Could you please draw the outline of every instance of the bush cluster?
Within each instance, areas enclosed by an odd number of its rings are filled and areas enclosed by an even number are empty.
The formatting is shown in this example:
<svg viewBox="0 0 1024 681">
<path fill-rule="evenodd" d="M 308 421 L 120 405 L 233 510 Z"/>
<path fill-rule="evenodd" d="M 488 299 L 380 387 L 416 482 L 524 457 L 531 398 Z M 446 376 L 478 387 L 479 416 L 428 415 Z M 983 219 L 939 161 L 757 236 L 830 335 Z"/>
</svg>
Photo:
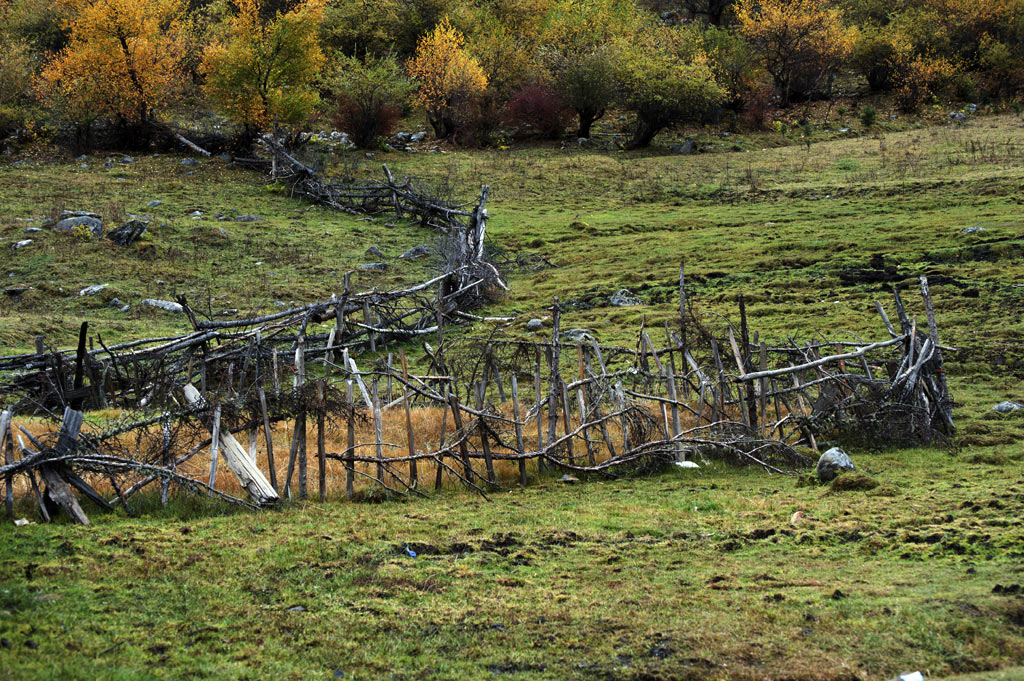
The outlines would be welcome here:
<svg viewBox="0 0 1024 681">
<path fill-rule="evenodd" d="M 552 140 L 568 133 L 589 139 L 593 124 L 614 108 L 628 114 L 632 146 L 645 146 L 667 126 L 732 117 L 755 127 L 767 126 L 775 108 L 858 90 L 889 94 L 894 105 L 910 113 L 940 98 L 1016 101 L 1024 84 L 1024 0 L 690 0 L 674 3 L 619 0 L 129 0 L 0 0 L 0 139 L 47 123 L 87 130 L 98 122 L 144 134 L 151 124 L 216 113 L 232 121 L 243 139 L 273 129 L 299 130 L 317 117 L 334 121 L 358 146 L 375 147 L 414 106 L 422 109 L 437 138 L 480 144 L 512 134 Z"/>
</svg>

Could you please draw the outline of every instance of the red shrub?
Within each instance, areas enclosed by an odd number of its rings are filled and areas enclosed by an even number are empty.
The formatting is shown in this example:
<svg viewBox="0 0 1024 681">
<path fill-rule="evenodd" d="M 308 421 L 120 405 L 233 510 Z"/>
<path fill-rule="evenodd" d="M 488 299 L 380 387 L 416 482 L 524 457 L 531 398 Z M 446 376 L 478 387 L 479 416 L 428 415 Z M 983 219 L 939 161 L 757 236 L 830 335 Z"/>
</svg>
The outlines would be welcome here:
<svg viewBox="0 0 1024 681">
<path fill-rule="evenodd" d="M 355 144 L 360 148 L 373 148 L 377 146 L 379 138 L 386 136 L 392 133 L 396 127 L 400 117 L 400 112 L 397 107 L 376 103 L 372 106 L 360 106 L 352 99 L 346 96 L 341 96 L 336 106 L 334 120 L 336 128 L 347 132 Z"/>
<path fill-rule="evenodd" d="M 541 85 L 528 85 L 519 90 L 506 105 L 506 118 L 511 124 L 528 129 L 532 132 L 546 139 L 555 139 L 561 135 L 570 117 L 571 113 L 563 99 L 549 87 Z"/>
</svg>

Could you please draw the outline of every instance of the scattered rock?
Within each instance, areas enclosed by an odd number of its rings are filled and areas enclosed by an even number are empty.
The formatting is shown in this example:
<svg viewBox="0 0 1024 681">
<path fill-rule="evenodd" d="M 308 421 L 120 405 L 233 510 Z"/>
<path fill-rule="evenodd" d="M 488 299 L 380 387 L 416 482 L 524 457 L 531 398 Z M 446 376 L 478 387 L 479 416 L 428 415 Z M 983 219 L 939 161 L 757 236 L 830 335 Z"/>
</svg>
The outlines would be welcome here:
<svg viewBox="0 0 1024 681">
<path fill-rule="evenodd" d="M 579 482 L 579 479 L 575 477 L 568 474 L 564 474 L 564 475 L 556 481 L 565 484 L 574 484 Z"/>
<path fill-rule="evenodd" d="M 387 263 L 383 262 L 375 262 L 364 264 L 359 266 L 359 269 L 364 271 L 381 272 L 386 271 L 388 267 Z"/>
<path fill-rule="evenodd" d="M 1010 413 L 1024 408 L 1024 405 L 1014 401 L 1003 401 L 992 407 L 992 410 L 1001 413 Z"/>
<path fill-rule="evenodd" d="M 251 222 L 262 221 L 263 218 L 256 215 L 246 214 L 235 217 L 235 221 L 240 222 Z"/>
<path fill-rule="evenodd" d="M 73 233 L 77 227 L 83 227 L 87 228 L 94 238 L 102 238 L 103 234 L 103 223 L 97 216 L 84 215 L 62 218 L 52 226 L 52 231 L 63 233 Z"/>
<path fill-rule="evenodd" d="M 406 251 L 399 256 L 400 259 L 413 259 L 428 256 L 432 250 L 426 245 L 418 245 Z"/>
<path fill-rule="evenodd" d="M 562 332 L 561 336 L 562 340 L 572 342 L 581 342 L 585 340 L 589 340 L 593 338 L 589 329 L 582 329 L 579 328 L 575 329 L 570 329 Z"/>
<path fill-rule="evenodd" d="M 543 329 L 544 325 L 543 320 L 538 318 L 534 318 L 529 320 L 526 325 L 526 329 L 534 331 Z"/>
<path fill-rule="evenodd" d="M 124 313 L 126 313 L 130 310 L 130 306 L 123 303 L 118 299 L 114 298 L 108 303 L 108 307 L 114 308 Z"/>
<path fill-rule="evenodd" d="M 163 204 L 163 202 L 158 200 L 154 200 L 147 203 L 147 207 L 152 208 L 159 206 Z"/>
<path fill-rule="evenodd" d="M 829 482 L 836 478 L 841 471 L 857 471 L 850 457 L 840 447 L 833 447 L 822 454 L 816 466 L 816 470 L 818 477 L 821 482 Z"/>
<path fill-rule="evenodd" d="M 103 284 L 93 285 L 81 289 L 78 295 L 81 297 L 86 296 L 92 296 L 98 293 L 109 286 L 109 284 L 105 283 Z"/>
<path fill-rule="evenodd" d="M 641 300 L 635 296 L 627 289 L 620 289 L 611 296 L 609 301 L 612 306 L 620 307 L 629 306 L 637 306 L 643 304 Z"/>
<path fill-rule="evenodd" d="M 396 135 L 396 139 L 401 143 L 405 143 L 409 142 L 411 137 L 411 133 L 405 132 L 398 132 Z"/>
<path fill-rule="evenodd" d="M 130 164 L 134 163 L 134 158 L 129 156 L 125 156 L 125 157 L 120 158 L 119 163 L 124 164 Z"/>
<path fill-rule="evenodd" d="M 691 140 L 688 140 L 682 144 L 676 145 L 672 148 L 673 153 L 681 155 L 689 155 L 697 153 L 697 146 L 695 142 Z"/>
<path fill-rule="evenodd" d="M 300 613 L 307 612 L 307 608 L 301 605 L 297 605 L 287 608 L 287 612 L 293 612 Z"/>
<path fill-rule="evenodd" d="M 35 227 L 29 227 L 24 230 L 25 235 L 26 234 L 33 234 L 40 233 L 43 231 L 41 228 Z"/>
<path fill-rule="evenodd" d="M 846 133 L 850 132 L 850 128 L 846 127 L 841 127 L 843 128 L 839 128 L 838 132 L 841 133 Z"/>
<path fill-rule="evenodd" d="M 365 252 L 366 257 L 372 257 L 382 259 L 386 257 L 382 251 L 375 245 L 371 245 Z"/>
<path fill-rule="evenodd" d="M 33 243 L 33 239 L 26 239 L 15 242 L 12 246 L 13 249 L 16 250 L 29 246 Z"/>
<path fill-rule="evenodd" d="M 410 135 L 409 141 L 415 143 L 421 142 L 426 138 L 426 133 L 422 131 Z"/>
<path fill-rule="evenodd" d="M 835 492 L 854 491 L 867 491 L 875 488 L 879 485 L 878 481 L 867 475 L 852 471 L 847 471 L 838 475 L 833 480 L 830 486 L 831 491 Z"/>
<path fill-rule="evenodd" d="M 143 220 L 133 219 L 113 230 L 107 235 L 108 239 L 121 246 L 126 247 L 138 240 L 146 233 L 148 226 L 148 222 Z"/>
<path fill-rule="evenodd" d="M 199 166 L 200 162 L 197 159 L 189 157 L 181 160 L 179 164 L 183 166 L 194 167 Z"/>
<path fill-rule="evenodd" d="M 179 303 L 171 301 L 155 299 L 145 299 L 140 302 L 141 306 L 151 307 L 169 312 L 178 314 L 183 313 L 183 308 Z"/>
<path fill-rule="evenodd" d="M 218 157 L 220 160 L 228 163 L 233 162 L 234 158 L 230 153 L 221 153 Z"/>
<path fill-rule="evenodd" d="M 974 234 L 986 231 L 984 227 L 978 226 L 972 226 L 961 229 L 961 233 L 967 235 Z"/>
</svg>

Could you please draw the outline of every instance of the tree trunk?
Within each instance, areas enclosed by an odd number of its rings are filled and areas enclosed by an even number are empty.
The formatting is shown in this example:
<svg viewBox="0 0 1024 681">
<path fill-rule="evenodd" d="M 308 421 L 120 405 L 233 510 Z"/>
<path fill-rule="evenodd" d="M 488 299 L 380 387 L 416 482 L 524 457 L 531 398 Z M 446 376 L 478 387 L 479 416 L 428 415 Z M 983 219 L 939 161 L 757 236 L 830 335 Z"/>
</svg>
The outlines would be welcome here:
<svg viewBox="0 0 1024 681">
<path fill-rule="evenodd" d="M 579 110 L 577 113 L 579 121 L 578 138 L 589 139 L 591 135 L 591 128 L 593 123 L 603 117 L 605 111 L 594 112 L 587 110 Z"/>
<path fill-rule="evenodd" d="M 648 121 L 638 117 L 632 140 L 629 145 L 629 149 L 645 148 L 649 146 L 654 137 L 660 130 L 664 126 Z"/>
</svg>

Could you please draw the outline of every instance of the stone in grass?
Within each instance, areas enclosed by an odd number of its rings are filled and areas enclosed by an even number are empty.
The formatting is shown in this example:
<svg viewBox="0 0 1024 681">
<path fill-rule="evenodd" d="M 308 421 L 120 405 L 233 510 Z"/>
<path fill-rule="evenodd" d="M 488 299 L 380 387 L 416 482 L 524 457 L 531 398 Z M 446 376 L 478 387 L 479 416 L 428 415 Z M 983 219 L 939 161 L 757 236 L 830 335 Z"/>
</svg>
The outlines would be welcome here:
<svg viewBox="0 0 1024 681">
<path fill-rule="evenodd" d="M 108 307 L 119 310 L 123 313 L 127 313 L 130 309 L 129 305 L 122 303 L 118 298 L 114 298 L 108 303 Z"/>
<path fill-rule="evenodd" d="M 148 222 L 144 220 L 133 219 L 113 230 L 107 235 L 108 239 L 121 246 L 126 247 L 138 240 L 145 234 L 148 228 Z"/>
<path fill-rule="evenodd" d="M 986 231 L 984 227 L 978 226 L 970 226 L 961 230 L 961 233 L 967 235 L 974 234 Z"/>
<path fill-rule="evenodd" d="M 371 245 L 365 252 L 365 256 L 381 259 L 385 257 L 384 253 L 375 245 Z"/>
<path fill-rule="evenodd" d="M 76 228 L 85 228 L 95 238 L 101 238 L 103 235 L 103 225 L 101 220 L 96 217 L 86 216 L 79 216 L 63 218 L 53 225 L 52 230 L 61 233 L 71 233 L 75 232 Z"/>
<path fill-rule="evenodd" d="M 188 157 L 190 158 L 185 158 L 180 161 L 179 164 L 184 166 L 193 167 L 199 166 L 200 164 L 198 160 L 194 158 Z"/>
<path fill-rule="evenodd" d="M 1024 408 L 1024 405 L 1013 401 L 1003 401 L 992 407 L 992 410 L 1001 413 L 1010 413 Z"/>
<path fill-rule="evenodd" d="M 152 208 L 157 207 L 163 204 L 163 202 L 159 200 L 154 200 L 147 203 L 147 207 Z"/>
<path fill-rule="evenodd" d="M 579 479 L 575 477 L 565 473 L 562 477 L 557 480 L 559 482 L 565 484 L 574 484 L 579 482 Z"/>
<path fill-rule="evenodd" d="M 526 329 L 529 330 L 534 331 L 543 329 L 544 325 L 543 320 L 538 318 L 534 318 L 529 320 L 526 325 Z"/>
<path fill-rule="evenodd" d="M 620 289 L 611 296 L 609 301 L 612 306 L 620 307 L 631 306 L 638 306 L 643 304 L 641 300 L 632 294 L 632 292 L 627 289 Z"/>
<path fill-rule="evenodd" d="M 183 313 L 183 307 L 178 303 L 170 301 L 155 299 L 145 299 L 140 302 L 140 306 L 150 307 L 178 314 Z"/>
<path fill-rule="evenodd" d="M 25 239 L 16 242 L 12 245 L 12 249 L 17 250 L 28 246 L 33 243 L 33 239 Z"/>
<path fill-rule="evenodd" d="M 400 259 L 413 259 L 428 256 L 430 253 L 430 247 L 426 245 L 418 245 L 406 251 L 399 256 Z"/>
<path fill-rule="evenodd" d="M 821 455 L 816 467 L 817 475 L 821 483 L 830 482 L 842 471 L 856 471 L 856 468 L 848 455 L 840 447 L 833 447 Z"/>
<path fill-rule="evenodd" d="M 879 482 L 870 476 L 853 471 L 844 471 L 832 480 L 830 487 L 831 492 L 860 491 L 865 491 L 874 489 L 879 486 Z"/>
<path fill-rule="evenodd" d="M 592 332 L 588 329 L 575 328 L 564 331 L 561 335 L 562 340 L 575 343 L 593 339 Z"/>
<path fill-rule="evenodd" d="M 377 262 L 373 263 L 369 263 L 365 264 L 359 266 L 359 269 L 365 271 L 377 272 L 381 272 L 386 271 L 388 267 L 387 263 L 381 262 Z"/>
<path fill-rule="evenodd" d="M 263 218 L 256 215 L 246 214 L 235 217 L 235 221 L 242 222 L 251 222 L 262 221 Z"/>
<path fill-rule="evenodd" d="M 103 284 L 93 285 L 81 289 L 79 293 L 79 297 L 93 296 L 109 286 L 109 284 L 105 283 Z"/>
</svg>

